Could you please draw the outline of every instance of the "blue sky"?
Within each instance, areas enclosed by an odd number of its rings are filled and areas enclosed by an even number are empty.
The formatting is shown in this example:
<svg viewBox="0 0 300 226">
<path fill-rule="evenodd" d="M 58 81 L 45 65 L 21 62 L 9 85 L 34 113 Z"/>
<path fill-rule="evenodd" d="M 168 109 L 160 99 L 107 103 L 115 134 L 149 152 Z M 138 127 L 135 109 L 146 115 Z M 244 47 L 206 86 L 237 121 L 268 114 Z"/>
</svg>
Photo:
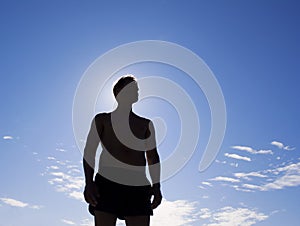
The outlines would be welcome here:
<svg viewBox="0 0 300 226">
<path fill-rule="evenodd" d="M 200 140 L 194 155 L 182 170 L 162 184 L 164 200 L 161 208 L 156 210 L 152 225 L 205 225 L 209 226 L 242 225 L 298 225 L 300 210 L 295 197 L 299 196 L 300 188 L 299 119 L 300 111 L 298 95 L 300 46 L 299 17 L 299 3 L 295 1 L 165 1 L 42 1 L 0 1 L 0 16 L 1 40 L 0 44 L 1 102 L 0 132 L 1 168 L 0 207 L 1 225 L 11 226 L 18 225 L 91 225 L 92 220 L 82 199 L 83 175 L 81 164 L 81 155 L 74 138 L 72 124 L 72 105 L 76 88 L 85 70 L 95 59 L 111 49 L 126 43 L 143 40 L 162 40 L 176 43 L 191 50 L 203 59 L 214 73 L 222 89 L 227 109 L 227 129 L 221 149 L 214 163 L 204 172 L 198 172 L 198 165 L 209 136 L 210 124 L 209 109 L 203 93 L 195 91 L 191 82 L 179 70 L 155 64 L 144 64 L 126 68 L 119 73 L 136 73 L 137 78 L 154 74 L 169 78 L 186 88 L 197 105 L 201 126 Z M 165 143 L 159 146 L 159 151 L 164 158 L 178 137 L 170 121 L 171 126 Z M 155 102 L 150 102 L 162 117 L 167 116 L 172 109 Z M 154 110 L 142 114 L 158 115 Z"/>
</svg>

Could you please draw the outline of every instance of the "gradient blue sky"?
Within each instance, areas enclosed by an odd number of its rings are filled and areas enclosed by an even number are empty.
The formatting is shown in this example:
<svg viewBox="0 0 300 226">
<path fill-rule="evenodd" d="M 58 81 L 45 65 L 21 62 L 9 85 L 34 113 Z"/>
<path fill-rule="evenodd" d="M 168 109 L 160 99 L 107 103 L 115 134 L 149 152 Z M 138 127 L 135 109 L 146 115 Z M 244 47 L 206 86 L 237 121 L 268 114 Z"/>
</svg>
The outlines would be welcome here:
<svg viewBox="0 0 300 226">
<path fill-rule="evenodd" d="M 201 126 L 201 138 L 194 156 L 180 172 L 162 184 L 165 199 L 160 209 L 156 210 L 152 225 L 205 225 L 209 226 L 242 225 L 295 226 L 299 224 L 300 216 L 298 197 L 300 190 L 299 118 L 300 112 L 298 92 L 300 48 L 299 14 L 300 4 L 296 1 L 97 1 L 68 1 L 0 1 L 0 16 L 1 40 L 0 44 L 1 102 L 0 133 L 1 166 L 0 179 L 0 225 L 10 226 L 21 225 L 35 226 L 92 225 L 92 219 L 87 210 L 86 204 L 82 202 L 83 178 L 81 163 L 81 154 L 76 145 L 72 127 L 72 104 L 77 85 L 86 68 L 98 57 L 113 48 L 129 42 L 152 39 L 173 42 L 190 49 L 204 60 L 214 73 L 223 91 L 226 103 L 228 118 L 225 138 L 216 160 L 209 169 L 201 173 L 197 169 L 208 138 L 210 126 L 209 110 L 203 94 L 199 93 L 199 99 L 195 98 L 200 114 Z M 142 72 L 137 77 L 154 73 L 166 75 L 193 93 L 193 86 L 174 68 L 146 64 L 124 69 L 124 73 Z M 168 108 L 156 107 L 163 114 L 168 115 Z M 163 144 L 159 150 L 162 156 L 167 156 Z M 176 134 L 169 143 L 176 142 Z"/>
</svg>

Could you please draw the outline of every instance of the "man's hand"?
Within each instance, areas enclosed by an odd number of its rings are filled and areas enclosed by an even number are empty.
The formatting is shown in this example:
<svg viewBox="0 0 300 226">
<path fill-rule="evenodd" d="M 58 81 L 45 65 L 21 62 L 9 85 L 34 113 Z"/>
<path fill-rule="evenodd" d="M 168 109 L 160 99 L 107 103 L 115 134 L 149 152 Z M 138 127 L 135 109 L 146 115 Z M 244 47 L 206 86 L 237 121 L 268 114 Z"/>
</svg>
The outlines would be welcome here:
<svg viewBox="0 0 300 226">
<path fill-rule="evenodd" d="M 161 203 L 162 199 L 162 196 L 161 192 L 160 187 L 154 185 L 151 189 L 152 189 L 152 195 L 154 196 L 153 200 L 151 204 L 152 209 L 154 209 L 158 207 Z"/>
<path fill-rule="evenodd" d="M 84 195 L 85 201 L 93 206 L 96 206 L 98 202 L 97 203 L 97 198 L 99 198 L 99 193 L 96 185 L 93 181 L 93 183 L 86 184 L 84 192 Z"/>
</svg>

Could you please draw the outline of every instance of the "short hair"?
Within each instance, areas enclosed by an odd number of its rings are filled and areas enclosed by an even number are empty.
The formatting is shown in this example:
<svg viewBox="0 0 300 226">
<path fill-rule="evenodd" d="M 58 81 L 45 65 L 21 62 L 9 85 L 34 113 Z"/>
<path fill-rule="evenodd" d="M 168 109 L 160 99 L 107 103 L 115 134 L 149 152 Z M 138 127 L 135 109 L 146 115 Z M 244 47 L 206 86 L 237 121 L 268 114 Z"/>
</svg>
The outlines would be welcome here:
<svg viewBox="0 0 300 226">
<path fill-rule="evenodd" d="M 132 82 L 135 82 L 136 84 L 136 78 L 132 75 L 124 75 L 126 76 L 122 76 L 116 83 L 113 88 L 113 91 L 115 98 L 123 88 L 127 85 Z"/>
</svg>

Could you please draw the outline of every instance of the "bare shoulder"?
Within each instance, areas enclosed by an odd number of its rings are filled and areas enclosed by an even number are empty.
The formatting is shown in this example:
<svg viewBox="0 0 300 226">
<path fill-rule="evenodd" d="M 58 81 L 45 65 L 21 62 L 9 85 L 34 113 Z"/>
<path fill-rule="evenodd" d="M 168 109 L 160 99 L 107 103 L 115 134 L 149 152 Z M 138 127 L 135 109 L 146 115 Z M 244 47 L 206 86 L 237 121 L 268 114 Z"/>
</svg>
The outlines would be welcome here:
<svg viewBox="0 0 300 226">
<path fill-rule="evenodd" d="M 135 120 L 141 125 L 148 127 L 150 122 L 152 123 L 150 119 L 140 116 L 136 114 L 134 114 L 135 116 Z"/>
<path fill-rule="evenodd" d="M 104 120 L 108 117 L 109 113 L 106 112 L 103 112 L 96 114 L 95 117 L 96 120 Z"/>
<path fill-rule="evenodd" d="M 110 120 L 109 113 L 104 112 L 102 113 L 98 113 L 94 118 L 95 122 L 97 125 L 101 125 L 106 124 L 104 123 Z"/>
</svg>

